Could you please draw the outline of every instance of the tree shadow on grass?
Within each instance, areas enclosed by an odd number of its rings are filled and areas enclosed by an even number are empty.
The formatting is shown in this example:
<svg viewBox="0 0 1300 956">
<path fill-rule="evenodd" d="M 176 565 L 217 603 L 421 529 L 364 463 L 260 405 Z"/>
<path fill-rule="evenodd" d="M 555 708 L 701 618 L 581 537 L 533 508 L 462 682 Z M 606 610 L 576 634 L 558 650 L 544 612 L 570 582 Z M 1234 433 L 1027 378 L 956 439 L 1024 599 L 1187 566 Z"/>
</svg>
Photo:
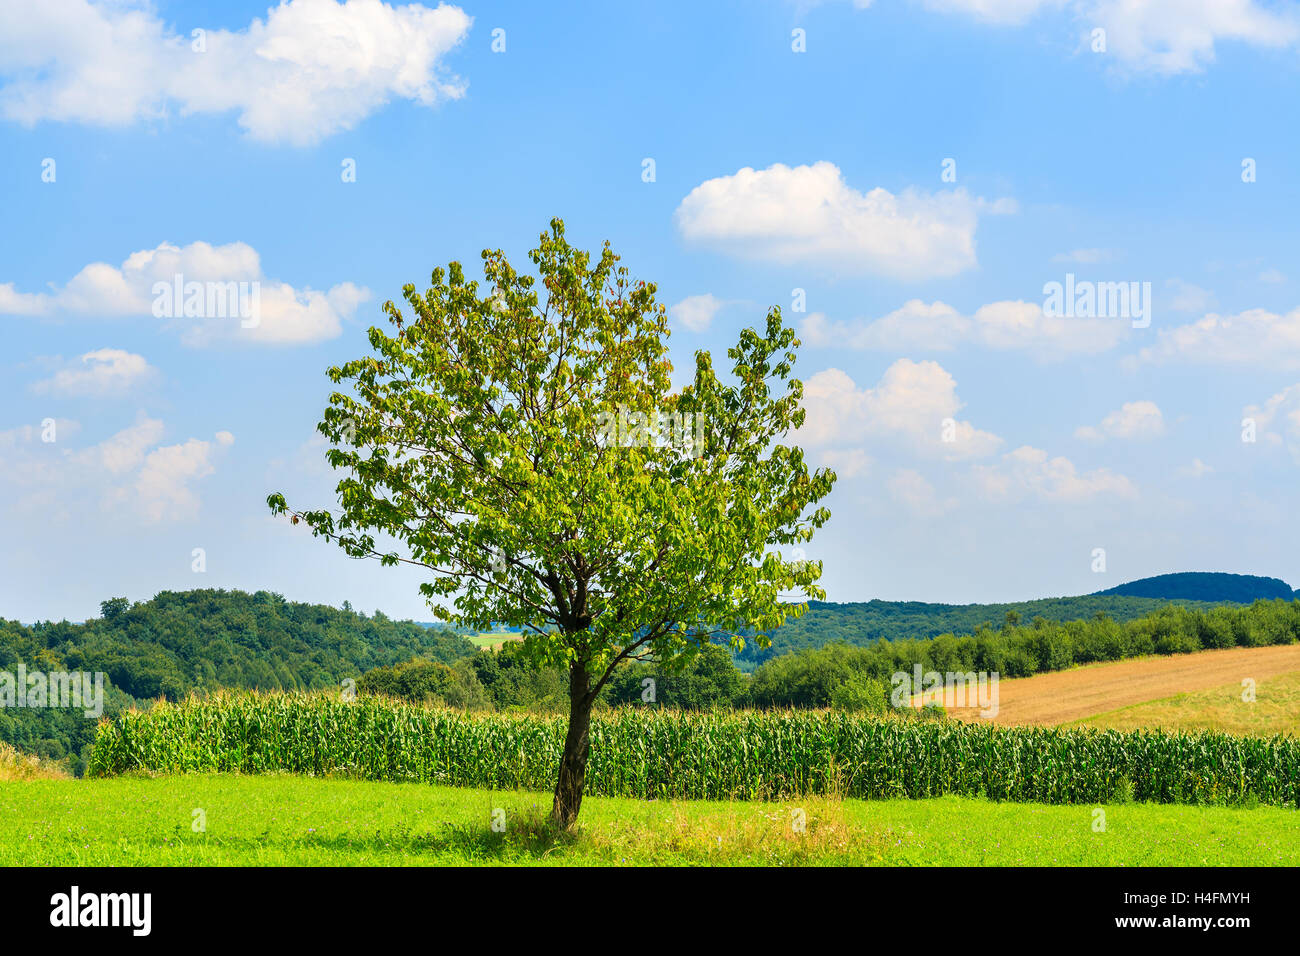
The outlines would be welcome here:
<svg viewBox="0 0 1300 956">
<path fill-rule="evenodd" d="M 298 853 L 325 853 L 338 858 L 345 865 L 349 856 L 395 856 L 447 858 L 468 864 L 491 862 L 538 861 L 561 854 L 579 842 L 581 835 L 556 829 L 544 814 L 514 813 L 500 831 L 480 824 L 446 822 L 431 829 L 416 829 L 403 824 L 371 832 L 323 833 L 290 833 L 267 830 L 260 835 L 227 837 L 215 832 L 195 837 L 177 831 L 173 838 L 178 846 L 197 848 L 202 847 L 240 855 L 261 850 L 280 851 L 291 857 Z"/>
<path fill-rule="evenodd" d="M 441 863 L 470 865 L 502 863 L 535 864 L 539 863 L 667 865 L 859 865 L 883 860 L 900 838 L 892 830 L 858 826 L 847 819 L 838 800 L 812 797 L 795 805 L 744 804 L 740 813 L 730 809 L 666 806 L 652 815 L 638 814 L 572 832 L 557 830 L 542 807 L 515 810 L 494 819 L 492 824 L 451 821 L 417 829 L 401 823 L 370 831 L 356 830 L 337 833 L 273 830 L 227 838 L 211 832 L 195 840 L 177 831 L 177 843 L 186 846 L 205 845 L 235 857 L 268 852 L 313 863 L 316 856 L 338 864 Z"/>
</svg>

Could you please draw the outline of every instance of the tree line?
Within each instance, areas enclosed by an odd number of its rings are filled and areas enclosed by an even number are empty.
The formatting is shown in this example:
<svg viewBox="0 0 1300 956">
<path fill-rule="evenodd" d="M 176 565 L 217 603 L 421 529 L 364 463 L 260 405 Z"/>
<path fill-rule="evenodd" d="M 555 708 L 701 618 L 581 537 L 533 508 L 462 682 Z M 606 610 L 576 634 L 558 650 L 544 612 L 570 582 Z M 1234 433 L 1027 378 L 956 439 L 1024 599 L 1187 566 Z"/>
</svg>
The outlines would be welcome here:
<svg viewBox="0 0 1300 956">
<path fill-rule="evenodd" d="M 623 666 L 602 692 L 602 706 L 643 705 L 684 709 L 800 707 L 882 711 L 889 706 L 892 675 L 921 666 L 924 671 L 997 673 L 1003 678 L 1017 678 L 1089 663 L 1226 648 L 1294 643 L 1300 636 L 1300 601 L 1275 599 L 1246 605 L 1223 605 L 1206 608 L 1169 604 L 1141 617 L 1119 622 L 1103 612 L 1086 619 L 1058 623 L 1039 616 L 1025 624 L 1015 610 L 1007 611 L 1000 626 L 982 625 L 970 634 L 878 641 L 864 648 L 839 641 L 770 658 L 749 674 L 736 667 L 727 648 L 709 644 L 678 667 L 636 662 Z M 534 671 L 524 666 L 518 644 L 507 643 L 496 653 L 484 652 L 450 664 L 418 659 L 366 673 L 358 684 L 359 691 L 475 709 L 560 711 L 566 704 L 567 685 L 561 671 Z"/>
<path fill-rule="evenodd" d="M 956 605 L 919 602 L 873 600 L 866 602 L 837 603 L 810 601 L 804 616 L 790 619 L 772 634 L 769 647 L 749 641 L 735 659 L 741 670 L 753 671 L 759 664 L 791 652 L 820 647 L 837 641 L 856 646 L 868 646 L 878 641 L 936 637 L 946 634 L 967 634 L 992 629 L 1010 612 L 1027 621 L 1037 618 L 1060 622 L 1092 618 L 1100 613 L 1122 622 L 1154 613 L 1174 600 L 1187 606 L 1205 610 L 1226 602 L 1249 604 L 1255 597 L 1224 596 L 1207 600 L 1105 593 L 1008 603 Z M 1230 575 L 1208 575 L 1216 578 Z"/>
</svg>

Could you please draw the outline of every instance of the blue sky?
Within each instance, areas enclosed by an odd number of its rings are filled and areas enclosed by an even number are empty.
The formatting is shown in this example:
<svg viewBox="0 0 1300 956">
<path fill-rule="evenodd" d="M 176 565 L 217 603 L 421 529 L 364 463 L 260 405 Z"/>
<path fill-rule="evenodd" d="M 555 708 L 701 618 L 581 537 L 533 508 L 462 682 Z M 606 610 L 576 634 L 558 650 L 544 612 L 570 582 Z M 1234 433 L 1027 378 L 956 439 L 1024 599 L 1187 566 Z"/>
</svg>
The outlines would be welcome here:
<svg viewBox="0 0 1300 956">
<path fill-rule="evenodd" d="M 34 7 L 4 0 L 0 60 L 0 372 L 1 617 L 84 619 L 109 595 L 145 599 L 161 589 L 236 587 L 426 619 L 415 572 L 356 562 L 268 516 L 265 495 L 283 489 L 293 504 L 328 504 L 333 483 L 313 428 L 331 388 L 324 369 L 362 353 L 383 301 L 453 258 L 475 267 L 482 248 L 501 246 L 521 265 L 551 215 L 565 218 L 571 239 L 595 248 L 607 238 L 635 275 L 654 281 L 673 315 L 672 355 L 680 371 L 699 347 L 720 353 L 775 303 L 801 328 L 810 421 L 799 440 L 840 473 L 829 525 L 805 551 L 823 562 L 831 600 L 997 601 L 1093 591 L 1148 574 L 1197 569 L 1269 574 L 1300 584 L 1292 509 L 1300 450 L 1299 137 L 1288 107 L 1300 98 L 1300 10 L 1295 3 L 1037 0 L 604 4 L 411 6 L 374 3 L 104 3 L 51 0 Z M 196 280 L 260 282 L 262 322 L 153 315 L 151 282 L 179 271 Z M 1150 284 L 1149 327 L 1125 315 L 1047 316 L 1044 286 L 1072 274 L 1081 282 Z"/>
</svg>

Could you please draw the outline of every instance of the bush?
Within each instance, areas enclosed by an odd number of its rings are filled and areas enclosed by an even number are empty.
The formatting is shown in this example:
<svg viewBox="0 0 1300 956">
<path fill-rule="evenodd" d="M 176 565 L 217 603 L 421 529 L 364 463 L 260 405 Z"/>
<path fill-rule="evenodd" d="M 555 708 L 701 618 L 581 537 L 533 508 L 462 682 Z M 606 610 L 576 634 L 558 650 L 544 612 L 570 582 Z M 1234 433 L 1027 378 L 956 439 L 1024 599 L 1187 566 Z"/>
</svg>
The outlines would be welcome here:
<svg viewBox="0 0 1300 956">
<path fill-rule="evenodd" d="M 1155 645 L 1155 650 L 1157 654 L 1167 655 L 1185 653 L 1192 653 L 1202 649 L 1198 639 L 1190 635 L 1182 633 L 1165 634 L 1158 638 Z"/>
</svg>

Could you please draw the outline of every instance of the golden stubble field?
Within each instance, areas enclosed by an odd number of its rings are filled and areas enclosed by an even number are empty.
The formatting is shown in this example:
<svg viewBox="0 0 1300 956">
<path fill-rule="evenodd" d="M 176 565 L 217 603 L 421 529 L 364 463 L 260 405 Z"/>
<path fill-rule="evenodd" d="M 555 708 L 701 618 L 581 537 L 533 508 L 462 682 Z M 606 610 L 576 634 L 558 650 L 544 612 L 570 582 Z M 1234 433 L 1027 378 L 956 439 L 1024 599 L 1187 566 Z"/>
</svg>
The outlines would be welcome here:
<svg viewBox="0 0 1300 956">
<path fill-rule="evenodd" d="M 1191 654 L 1151 657 L 1094 665 L 1000 682 L 997 716 L 983 719 L 975 708 L 949 708 L 949 715 L 964 720 L 992 719 L 993 723 L 1055 725 L 1077 722 L 1144 703 L 1219 689 L 1223 695 L 1239 701 L 1243 680 L 1254 680 L 1256 687 L 1284 675 L 1300 673 L 1300 644 L 1250 648 L 1238 648 L 1203 651 Z M 1300 729 L 1300 713 L 1293 714 L 1292 733 Z"/>
</svg>

